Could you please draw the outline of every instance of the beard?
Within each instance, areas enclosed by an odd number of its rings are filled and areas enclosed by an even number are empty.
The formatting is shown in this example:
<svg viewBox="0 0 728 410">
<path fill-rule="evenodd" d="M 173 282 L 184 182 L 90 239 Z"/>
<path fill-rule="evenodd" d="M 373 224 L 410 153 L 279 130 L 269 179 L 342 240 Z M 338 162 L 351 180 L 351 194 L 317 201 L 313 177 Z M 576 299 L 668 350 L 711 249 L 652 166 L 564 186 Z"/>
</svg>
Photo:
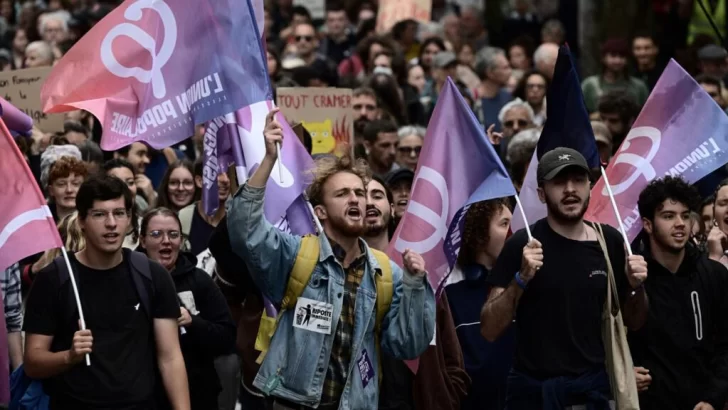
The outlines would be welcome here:
<svg viewBox="0 0 728 410">
<path fill-rule="evenodd" d="M 365 231 L 364 236 L 369 237 L 375 237 L 379 235 L 383 232 L 387 232 L 391 218 L 388 214 L 384 214 L 380 212 L 379 217 L 375 223 L 367 223 L 365 219 Z"/>
<path fill-rule="evenodd" d="M 583 203 L 581 209 L 574 213 L 565 213 L 560 209 L 561 201 L 553 201 L 546 195 L 546 203 L 549 213 L 557 222 L 567 224 L 573 224 L 582 221 L 588 207 L 590 198 L 587 198 Z"/>
<path fill-rule="evenodd" d="M 362 236 L 366 231 L 366 227 L 363 218 L 358 221 L 352 221 L 344 217 L 333 217 L 329 219 L 331 226 L 333 230 L 345 237 L 356 238 Z"/>
<path fill-rule="evenodd" d="M 369 122 L 369 120 L 365 117 L 360 117 L 354 121 L 353 126 L 355 135 L 363 135 L 363 132 L 365 127 Z"/>
</svg>

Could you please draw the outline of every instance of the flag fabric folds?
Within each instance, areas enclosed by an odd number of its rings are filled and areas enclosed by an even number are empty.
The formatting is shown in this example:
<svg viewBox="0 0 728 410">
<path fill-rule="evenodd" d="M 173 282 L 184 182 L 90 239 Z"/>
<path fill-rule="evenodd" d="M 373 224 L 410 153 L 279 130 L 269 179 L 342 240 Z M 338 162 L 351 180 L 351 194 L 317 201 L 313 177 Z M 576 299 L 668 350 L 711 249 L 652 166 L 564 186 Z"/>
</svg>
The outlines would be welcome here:
<svg viewBox="0 0 728 410">
<path fill-rule="evenodd" d="M 45 112 L 54 113 L 78 109 L 90 111 L 102 122 L 104 131 L 101 146 L 104 150 L 114 150 L 136 141 L 144 141 L 156 148 L 166 147 L 185 139 L 194 134 L 194 126 L 235 111 L 240 108 L 267 99 L 271 95 L 264 52 L 262 48 L 254 8 L 249 0 L 242 2 L 230 0 L 199 0 L 191 7 L 186 1 L 154 0 L 126 0 L 93 28 L 60 60 L 43 86 L 41 96 Z"/>
<path fill-rule="evenodd" d="M 694 183 L 728 162 L 728 116 L 679 64 L 671 59 L 633 126 L 607 168 L 606 172 L 629 240 L 633 241 L 643 226 L 637 207 L 638 196 L 651 180 L 669 175 L 683 177 L 688 183 Z M 587 213 L 588 219 L 618 227 L 617 221 L 603 179 L 592 188 L 590 204 Z"/>
</svg>

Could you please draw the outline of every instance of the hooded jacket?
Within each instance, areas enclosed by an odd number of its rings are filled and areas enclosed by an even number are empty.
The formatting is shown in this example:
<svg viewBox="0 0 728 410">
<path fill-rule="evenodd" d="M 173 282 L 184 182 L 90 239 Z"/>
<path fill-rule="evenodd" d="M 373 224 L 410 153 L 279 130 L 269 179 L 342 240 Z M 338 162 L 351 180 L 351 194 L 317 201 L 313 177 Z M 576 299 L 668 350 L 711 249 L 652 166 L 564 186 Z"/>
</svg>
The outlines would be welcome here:
<svg viewBox="0 0 728 410">
<path fill-rule="evenodd" d="M 217 396 L 222 388 L 214 364 L 215 357 L 234 351 L 236 332 L 236 328 L 224 297 L 209 275 L 201 269 L 196 268 L 196 257 L 190 253 L 180 252 L 174 269 L 171 273 L 181 304 L 185 306 L 190 313 L 192 320 L 191 324 L 184 326 L 184 334 L 180 334 L 180 343 L 187 371 L 192 409 L 204 409 L 211 403 L 217 403 Z M 194 302 L 194 309 L 199 313 L 195 314 L 188 300 L 189 296 L 186 292 L 191 292 Z"/>
<path fill-rule="evenodd" d="M 639 331 L 629 333 L 629 342 L 635 366 L 640 366 L 649 370 L 652 380 L 648 390 L 640 394 L 640 407 L 645 410 L 658 409 L 691 409 L 700 402 L 711 403 L 715 409 L 722 409 L 728 397 L 728 314 L 728 272 L 722 264 L 711 260 L 691 246 L 687 246 L 684 261 L 674 274 L 652 258 L 649 252 L 643 252 L 648 263 L 648 277 L 644 284 L 649 299 L 650 307 L 646 323 Z"/>
</svg>

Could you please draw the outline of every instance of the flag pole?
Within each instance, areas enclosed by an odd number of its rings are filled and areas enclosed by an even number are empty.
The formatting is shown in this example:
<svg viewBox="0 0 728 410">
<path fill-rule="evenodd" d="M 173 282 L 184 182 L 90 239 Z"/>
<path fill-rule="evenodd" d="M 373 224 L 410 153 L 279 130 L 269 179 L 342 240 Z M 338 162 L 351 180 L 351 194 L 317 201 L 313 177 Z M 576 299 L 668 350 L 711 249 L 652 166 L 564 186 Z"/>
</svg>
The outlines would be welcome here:
<svg viewBox="0 0 728 410">
<path fill-rule="evenodd" d="M 607 176 L 604 167 L 601 167 L 601 174 L 604 180 L 606 189 L 607 189 L 611 204 L 617 220 L 620 230 L 622 236 L 629 256 L 633 255 L 632 251 L 618 208 Z"/>
<path fill-rule="evenodd" d="M 524 222 L 525 228 L 528 236 L 529 242 L 533 240 L 528 221 L 522 204 L 519 198 L 519 194 L 515 195 L 516 202 Z"/>
<path fill-rule="evenodd" d="M 64 259 L 68 269 L 70 278 L 79 315 L 81 327 L 81 330 L 86 330 L 86 324 L 83 312 L 77 285 L 70 261 L 66 250 L 64 245 L 61 249 Z M 90 360 L 90 355 L 86 353 L 85 357 L 86 365 L 89 366 L 91 365 Z"/>
</svg>

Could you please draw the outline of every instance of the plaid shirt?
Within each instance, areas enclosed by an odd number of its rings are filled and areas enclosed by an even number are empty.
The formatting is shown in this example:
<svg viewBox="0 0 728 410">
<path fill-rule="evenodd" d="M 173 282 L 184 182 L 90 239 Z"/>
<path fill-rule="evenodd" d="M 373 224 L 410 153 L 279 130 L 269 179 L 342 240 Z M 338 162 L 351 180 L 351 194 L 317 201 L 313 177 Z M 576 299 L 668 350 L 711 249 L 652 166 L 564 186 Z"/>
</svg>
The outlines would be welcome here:
<svg viewBox="0 0 728 410">
<path fill-rule="evenodd" d="M 321 401 L 322 405 L 338 404 L 347 380 L 347 375 L 351 359 L 352 340 L 355 318 L 355 303 L 358 289 L 363 279 L 366 257 L 365 249 L 362 249 L 362 254 L 343 270 L 346 276 L 342 304 L 341 316 L 334 337 L 329 364 L 324 383 Z M 342 247 L 329 239 L 331 243 L 333 252 L 339 262 L 343 264 L 345 252 Z"/>
<path fill-rule="evenodd" d="M 0 283 L 4 304 L 4 309 L 7 331 L 9 333 L 20 332 L 23 320 L 22 308 L 21 285 L 21 275 L 18 263 L 14 264 L 5 270 L 0 278 Z"/>
</svg>

